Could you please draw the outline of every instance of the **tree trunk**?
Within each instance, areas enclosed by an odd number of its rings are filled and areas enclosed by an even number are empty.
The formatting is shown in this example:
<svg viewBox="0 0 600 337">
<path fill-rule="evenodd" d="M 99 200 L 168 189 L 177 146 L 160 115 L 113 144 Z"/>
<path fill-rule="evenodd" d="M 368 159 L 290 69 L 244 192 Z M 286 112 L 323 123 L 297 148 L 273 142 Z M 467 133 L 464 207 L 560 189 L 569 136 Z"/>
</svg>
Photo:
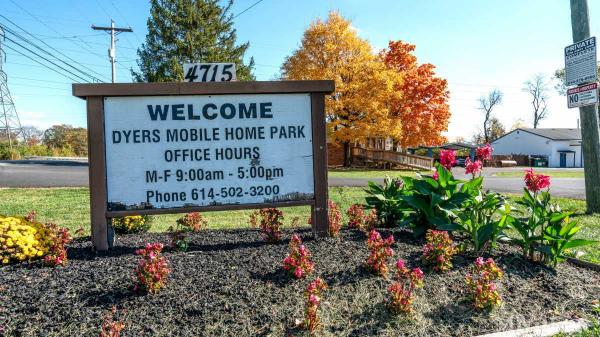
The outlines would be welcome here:
<svg viewBox="0 0 600 337">
<path fill-rule="evenodd" d="M 343 143 L 344 161 L 344 167 L 349 167 L 351 164 L 350 142 L 347 141 Z"/>
</svg>

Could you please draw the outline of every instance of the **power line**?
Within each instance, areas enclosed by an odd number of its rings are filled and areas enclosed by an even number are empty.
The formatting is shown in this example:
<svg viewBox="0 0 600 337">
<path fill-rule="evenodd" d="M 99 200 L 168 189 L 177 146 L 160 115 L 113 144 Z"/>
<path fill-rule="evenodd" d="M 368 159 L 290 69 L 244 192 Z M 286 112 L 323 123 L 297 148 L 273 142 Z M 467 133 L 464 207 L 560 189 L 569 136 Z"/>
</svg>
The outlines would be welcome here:
<svg viewBox="0 0 600 337">
<path fill-rule="evenodd" d="M 28 55 L 27 55 L 16 49 L 15 49 L 8 45 L 6 45 L 6 47 L 21 55 L 26 57 L 39 64 L 46 68 L 47 68 L 63 76 L 68 78 L 73 81 L 79 83 L 80 81 L 73 78 L 53 68 L 52 68 L 45 64 Z M 86 82 L 88 81 L 83 80 Z"/>
<path fill-rule="evenodd" d="M 78 78 L 85 82 L 89 82 L 90 81 L 86 79 L 57 64 L 43 56 L 28 48 L 8 37 L 5 37 L 5 39 L 12 42 L 12 43 L 17 45 L 23 49 L 24 49 L 48 62 L 61 69 Z M 10 48 L 13 50 L 15 49 Z M 7 47 L 9 47 L 8 44 Z"/>
<path fill-rule="evenodd" d="M 93 81 L 101 82 L 103 81 L 93 76 L 69 63 L 65 61 L 41 47 L 19 34 L 6 27 L 0 24 L 0 27 L 4 27 L 5 30 L 12 34 L 16 37 L 19 38 L 33 47 L 48 55 L 58 61 L 80 73 L 88 77 Z M 69 58 L 71 60 L 76 64 L 93 71 L 93 70 L 84 66 L 76 61 Z M 15 41 L 7 37 L 7 39 L 16 43 Z M 22 45 L 19 46 L 23 47 Z M 60 53 L 63 55 L 65 54 Z M 88 81 L 90 80 L 85 80 Z"/>
<path fill-rule="evenodd" d="M 59 32 L 55 29 L 47 24 L 21 6 L 16 2 L 14 0 L 10 0 L 13 4 L 22 10 L 37 21 L 56 33 L 62 37 L 66 37 L 61 33 Z M 96 55 L 102 58 L 105 57 L 95 52 L 88 47 L 78 44 L 75 43 L 75 41 L 71 41 L 80 47 L 85 49 L 89 51 L 91 54 Z M 85 41 L 80 38 L 76 38 L 79 40 L 84 44 L 88 45 Z"/>
<path fill-rule="evenodd" d="M 117 7 L 114 2 L 114 1 L 110 0 L 111 4 L 116 11 L 119 16 L 121 16 L 121 17 L 125 23 L 126 24 L 131 27 L 126 18 Z M 135 31 L 132 32 L 140 44 L 143 44 L 143 42 L 139 37 Z"/>
<path fill-rule="evenodd" d="M 96 74 L 100 76 L 104 76 L 103 75 L 88 67 L 82 65 L 78 62 L 63 53 L 59 50 L 50 45 L 41 39 L 35 36 L 3 15 L 0 13 L 0 17 L 1 17 L 22 31 L 31 36 L 37 40 L 41 42 L 48 47 L 66 58 L 72 62 L 79 64 L 84 68 L 91 72 Z M 96 81 L 101 82 L 103 81 L 89 74 L 76 68 L 70 64 L 54 56 L 58 60 L 70 67 L 75 69 Z M 10 29 L 4 26 L 10 32 L 14 35 L 19 37 L 26 42 L 36 47 L 41 50 L 44 49 L 36 45 L 27 39 L 16 33 Z M 44 50 L 46 53 L 50 54 L 50 53 Z"/>
<path fill-rule="evenodd" d="M 245 12 L 249 10 L 263 1 L 265 0 L 259 0 L 247 8 L 245 9 L 241 12 L 232 17 L 232 19 L 234 19 L 245 13 Z"/>
<path fill-rule="evenodd" d="M 14 76 L 11 75 L 11 79 L 19 79 L 31 81 L 42 82 L 52 83 L 63 84 L 71 84 L 71 82 L 58 81 L 48 80 L 39 79 L 26 77 Z"/>
<path fill-rule="evenodd" d="M 25 86 L 29 87 L 42 88 L 56 90 L 67 91 L 71 91 L 71 89 L 54 87 L 46 86 L 34 85 L 27 83 L 11 83 L 11 86 Z M 12 75 L 11 78 L 13 78 Z"/>
</svg>

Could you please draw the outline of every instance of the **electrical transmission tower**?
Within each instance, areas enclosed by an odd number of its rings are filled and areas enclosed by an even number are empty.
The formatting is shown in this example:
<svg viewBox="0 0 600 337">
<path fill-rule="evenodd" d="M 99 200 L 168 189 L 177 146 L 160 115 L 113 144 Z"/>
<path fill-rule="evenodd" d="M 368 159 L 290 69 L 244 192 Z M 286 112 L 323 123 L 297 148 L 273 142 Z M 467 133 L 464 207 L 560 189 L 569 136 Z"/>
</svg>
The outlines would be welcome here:
<svg viewBox="0 0 600 337">
<path fill-rule="evenodd" d="M 16 142 L 18 136 L 22 134 L 22 130 L 19 118 L 7 84 L 7 76 L 3 69 L 3 65 L 6 55 L 2 47 L 2 43 L 4 40 L 4 31 L 2 27 L 0 27 L 0 140 L 4 139 L 8 139 L 10 149 L 12 150 L 13 142 Z"/>
</svg>

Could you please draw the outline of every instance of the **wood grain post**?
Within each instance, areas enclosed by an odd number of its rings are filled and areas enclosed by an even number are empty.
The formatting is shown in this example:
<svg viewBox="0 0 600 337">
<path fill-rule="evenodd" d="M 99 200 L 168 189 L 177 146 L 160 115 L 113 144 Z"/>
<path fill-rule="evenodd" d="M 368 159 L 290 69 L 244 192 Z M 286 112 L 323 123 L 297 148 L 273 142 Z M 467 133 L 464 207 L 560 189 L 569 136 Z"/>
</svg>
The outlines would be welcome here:
<svg viewBox="0 0 600 337">
<path fill-rule="evenodd" d="M 327 202 L 328 198 L 327 152 L 326 139 L 326 123 L 324 110 L 325 106 L 323 93 L 311 93 L 312 129 L 313 151 L 313 171 L 315 198 L 315 202 L 312 208 L 312 228 L 314 237 L 323 237 L 329 235 L 328 208 Z"/>
<path fill-rule="evenodd" d="M 591 106 L 579 107 L 581 123 L 582 148 L 584 167 L 584 176 L 586 195 L 587 213 L 599 213 L 600 211 L 600 179 L 600 122 L 598 114 L 598 104 Z M 570 0 L 572 32 L 573 44 L 590 37 L 589 13 L 587 0 Z"/>
<path fill-rule="evenodd" d="M 105 168 L 104 117 L 104 110 L 103 97 L 99 96 L 88 96 L 87 101 L 88 147 L 89 169 L 90 208 L 91 218 L 91 237 L 93 246 L 95 250 L 102 251 L 108 250 L 108 225 L 106 216 L 107 206 L 107 194 Z"/>
</svg>

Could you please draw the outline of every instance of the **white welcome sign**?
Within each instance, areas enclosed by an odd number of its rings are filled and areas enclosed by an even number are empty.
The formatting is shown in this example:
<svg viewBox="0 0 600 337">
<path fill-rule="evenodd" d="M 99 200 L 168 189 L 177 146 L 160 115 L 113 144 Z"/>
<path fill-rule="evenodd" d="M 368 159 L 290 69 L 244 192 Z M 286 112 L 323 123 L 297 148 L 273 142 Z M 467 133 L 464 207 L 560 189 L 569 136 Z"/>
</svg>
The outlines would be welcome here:
<svg viewBox="0 0 600 337">
<path fill-rule="evenodd" d="M 251 204 L 314 199 L 313 154 L 310 94 L 264 94 L 104 97 L 104 122 L 108 210 L 120 210 L 237 204 Z"/>
</svg>

